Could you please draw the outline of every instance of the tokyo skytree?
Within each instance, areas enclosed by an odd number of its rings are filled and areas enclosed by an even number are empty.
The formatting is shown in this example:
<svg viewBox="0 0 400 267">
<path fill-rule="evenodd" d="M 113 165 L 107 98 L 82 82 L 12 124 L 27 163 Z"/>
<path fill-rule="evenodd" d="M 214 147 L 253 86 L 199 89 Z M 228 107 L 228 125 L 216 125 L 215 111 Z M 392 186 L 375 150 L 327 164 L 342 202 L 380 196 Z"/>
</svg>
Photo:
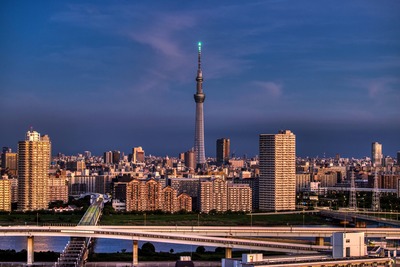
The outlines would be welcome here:
<svg viewBox="0 0 400 267">
<path fill-rule="evenodd" d="M 198 44 L 198 67 L 196 81 L 197 86 L 196 87 L 196 94 L 194 94 L 194 98 L 196 103 L 195 131 L 195 141 L 194 148 L 197 166 L 196 168 L 204 169 L 206 162 L 205 156 L 204 137 L 204 118 L 203 105 L 205 98 L 205 94 L 203 93 L 202 84 L 203 80 L 201 66 L 201 41 Z"/>
</svg>

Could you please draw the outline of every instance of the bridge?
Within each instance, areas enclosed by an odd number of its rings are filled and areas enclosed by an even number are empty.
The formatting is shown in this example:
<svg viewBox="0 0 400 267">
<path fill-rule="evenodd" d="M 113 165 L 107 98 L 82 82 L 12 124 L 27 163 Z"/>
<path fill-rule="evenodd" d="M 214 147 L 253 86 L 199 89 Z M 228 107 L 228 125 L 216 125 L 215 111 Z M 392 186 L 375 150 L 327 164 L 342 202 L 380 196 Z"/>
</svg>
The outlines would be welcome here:
<svg viewBox="0 0 400 267">
<path fill-rule="evenodd" d="M 232 249 L 236 248 L 249 250 L 274 251 L 299 254 L 306 253 L 316 253 L 323 251 L 331 250 L 332 247 L 324 244 L 324 238 L 331 237 L 334 232 L 364 232 L 367 238 L 376 238 L 395 239 L 400 240 L 400 228 L 349 228 L 345 229 L 340 227 L 250 227 L 183 226 L 94 226 L 90 225 L 86 226 L 23 226 L 18 226 L 0 227 L 0 236 L 25 236 L 29 237 L 38 236 L 64 236 L 78 238 L 106 238 L 132 240 L 133 244 L 133 264 L 138 265 L 138 241 L 161 242 L 165 242 L 173 244 L 188 244 L 221 247 L 225 247 L 227 259 L 231 257 Z M 268 238 L 295 238 L 312 237 L 316 238 L 317 243 L 315 245 L 273 241 L 265 239 Z"/>
<path fill-rule="evenodd" d="M 55 264 L 54 263 L 54 267 L 70 267 L 83 266 L 83 264 L 88 255 L 88 248 L 91 241 L 91 237 L 71 237 L 68 243 Z M 85 226 L 96 225 L 99 220 L 104 204 L 102 198 L 98 197 L 95 199 L 93 199 L 93 203 L 90 205 L 78 224 L 78 226 Z M 30 252 L 28 249 L 28 264 L 33 264 L 33 248 Z M 33 247 L 33 236 L 27 238 L 32 240 L 32 249 Z"/>
<path fill-rule="evenodd" d="M 101 226 L 10 226 L 8 227 L 0 227 L 0 236 L 65 236 L 82 237 L 119 239 L 136 241 L 143 240 L 154 242 L 165 242 L 175 244 L 189 244 L 229 248 L 248 249 L 294 253 L 310 253 L 331 249 L 331 246 L 319 245 L 314 245 L 296 244 L 270 241 L 249 237 L 249 227 L 243 227 L 242 230 L 237 229 L 233 232 L 223 227 L 219 231 L 210 227 L 209 231 L 204 231 L 204 226 L 202 231 L 185 229 L 177 229 L 169 232 L 167 227 L 149 227 L 149 231 L 146 231 L 146 227 L 141 227 L 141 229 L 136 229 L 136 227 L 124 228 Z M 266 236 L 259 231 L 259 237 Z M 235 233 L 235 236 L 229 233 Z"/>
<path fill-rule="evenodd" d="M 372 214 L 374 215 L 378 214 L 385 215 L 397 215 L 398 217 L 398 212 L 371 212 L 351 210 L 337 210 L 339 211 L 331 210 L 322 210 L 321 208 L 320 213 L 323 216 L 332 218 L 338 220 L 345 221 L 353 220 L 353 222 L 356 222 L 357 220 L 368 221 L 374 222 L 379 224 L 388 225 L 394 227 L 400 227 L 400 221 L 396 220 L 379 217 L 373 216 L 368 215 L 368 214 Z"/>
<path fill-rule="evenodd" d="M 203 236 L 241 237 L 255 238 L 266 237 L 285 237 L 292 238 L 305 237 L 324 238 L 331 237 L 334 232 L 364 232 L 366 237 L 373 238 L 400 239 L 400 228 L 355 228 L 333 227 L 297 227 L 293 226 L 277 227 L 253 227 L 249 226 L 239 227 L 234 226 L 234 227 L 227 226 L 223 227 L 219 226 L 141 226 L 96 226 L 105 229 L 109 229 L 140 232 L 174 233 L 184 234 L 195 234 Z"/>
</svg>

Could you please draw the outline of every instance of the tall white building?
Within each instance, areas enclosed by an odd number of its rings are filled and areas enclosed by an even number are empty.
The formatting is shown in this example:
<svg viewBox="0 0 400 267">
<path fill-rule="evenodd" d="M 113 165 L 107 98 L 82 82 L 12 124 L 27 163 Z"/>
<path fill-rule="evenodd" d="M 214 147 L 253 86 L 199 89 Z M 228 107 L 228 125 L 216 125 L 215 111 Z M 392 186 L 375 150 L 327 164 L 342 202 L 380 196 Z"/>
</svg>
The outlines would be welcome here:
<svg viewBox="0 0 400 267">
<path fill-rule="evenodd" d="M 18 210 L 39 210 L 48 208 L 48 191 L 49 169 L 51 157 L 51 143 L 49 137 L 45 135 L 41 137 L 39 133 L 31 130 L 27 132 L 25 140 L 18 143 Z"/>
<path fill-rule="evenodd" d="M 279 134 L 261 134 L 259 138 L 259 163 L 260 167 L 259 190 L 259 210 L 268 211 L 295 210 L 296 190 L 296 158 L 295 154 L 296 146 L 295 135 L 289 130 L 279 131 Z"/>
<path fill-rule="evenodd" d="M 382 144 L 381 144 L 377 142 L 373 142 L 371 148 L 371 154 L 372 166 L 379 167 L 383 166 L 382 165 L 383 156 L 382 151 Z"/>
</svg>

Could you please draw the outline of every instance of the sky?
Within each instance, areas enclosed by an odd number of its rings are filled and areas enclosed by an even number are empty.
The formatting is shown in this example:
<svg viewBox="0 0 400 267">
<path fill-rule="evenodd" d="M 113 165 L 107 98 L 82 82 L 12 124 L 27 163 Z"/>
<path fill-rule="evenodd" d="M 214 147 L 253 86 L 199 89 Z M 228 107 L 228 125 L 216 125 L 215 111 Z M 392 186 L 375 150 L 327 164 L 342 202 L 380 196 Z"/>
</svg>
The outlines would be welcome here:
<svg viewBox="0 0 400 267">
<path fill-rule="evenodd" d="M 197 42 L 202 41 L 203 88 L 206 95 L 204 107 L 206 157 L 215 157 L 216 139 L 224 137 L 231 139 L 231 152 L 238 156 L 252 157 L 258 153 L 258 138 L 261 133 L 275 134 L 282 129 L 290 129 L 296 136 L 296 154 L 303 157 L 332 157 L 336 155 L 359 158 L 371 155 L 371 143 L 376 141 L 382 144 L 384 155 L 395 156 L 400 149 L 400 26 L 400 0 L 378 0 L 330 1 L 326 0 L 204 1 L 26 1 L 3 0 L 0 6 L 0 146 L 16 147 L 30 127 L 42 134 L 48 134 L 52 142 L 52 152 L 73 155 L 88 150 L 97 156 L 108 150 L 118 150 L 130 154 L 132 147 L 142 146 L 147 155 L 175 156 L 192 148 L 194 144 L 195 103 L 193 97 L 196 90 Z"/>
</svg>

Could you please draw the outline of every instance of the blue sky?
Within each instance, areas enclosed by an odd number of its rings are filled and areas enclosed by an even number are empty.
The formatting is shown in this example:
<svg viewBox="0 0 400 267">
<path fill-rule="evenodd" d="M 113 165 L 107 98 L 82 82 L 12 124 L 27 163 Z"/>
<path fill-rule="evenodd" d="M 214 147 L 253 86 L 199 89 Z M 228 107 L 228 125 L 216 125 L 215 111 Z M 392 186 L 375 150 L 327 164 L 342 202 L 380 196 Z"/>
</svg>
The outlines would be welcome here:
<svg viewBox="0 0 400 267">
<path fill-rule="evenodd" d="M 384 154 L 393 156 L 400 148 L 400 11 L 400 2 L 396 0 L 380 1 L 329 1 L 325 0 L 293 1 L 275 0 L 263 1 L 2 1 L 0 8 L 0 146 L 16 146 L 30 126 L 42 134 L 49 134 L 53 145 L 53 153 L 74 154 L 89 150 L 98 155 L 105 151 L 117 149 L 127 153 L 135 146 L 142 146 L 148 154 L 175 156 L 193 147 L 195 104 L 194 100 L 197 52 L 197 41 L 203 41 L 203 64 L 206 156 L 215 156 L 215 143 L 217 138 L 226 137 L 231 139 L 231 149 L 237 156 L 258 154 L 258 134 L 263 133 L 275 133 L 281 129 L 291 129 L 296 135 L 298 156 L 333 156 L 338 153 L 346 157 L 370 156 L 371 142 L 382 142 Z"/>
</svg>

